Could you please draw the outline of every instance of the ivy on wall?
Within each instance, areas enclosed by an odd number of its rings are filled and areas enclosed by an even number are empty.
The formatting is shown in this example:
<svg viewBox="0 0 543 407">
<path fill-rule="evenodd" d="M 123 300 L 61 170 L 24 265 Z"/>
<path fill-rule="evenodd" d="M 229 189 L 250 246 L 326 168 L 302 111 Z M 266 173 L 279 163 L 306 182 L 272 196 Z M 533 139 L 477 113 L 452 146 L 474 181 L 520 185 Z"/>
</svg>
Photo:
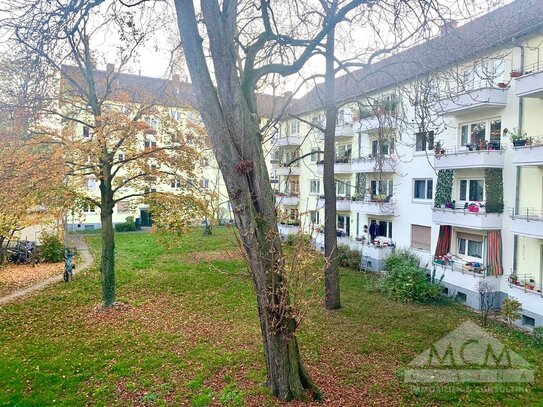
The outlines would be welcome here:
<svg viewBox="0 0 543 407">
<path fill-rule="evenodd" d="M 485 168 L 485 184 L 486 206 L 486 213 L 503 213 L 504 208 L 503 193 L 503 170 L 500 168 Z"/>
<path fill-rule="evenodd" d="M 356 199 L 363 200 L 365 196 L 366 190 L 366 174 L 364 173 L 356 173 L 355 189 L 355 193 L 354 195 Z"/>
<path fill-rule="evenodd" d="M 440 207 L 452 201 L 453 174 L 453 170 L 439 170 L 438 175 L 435 196 L 434 207 Z"/>
</svg>

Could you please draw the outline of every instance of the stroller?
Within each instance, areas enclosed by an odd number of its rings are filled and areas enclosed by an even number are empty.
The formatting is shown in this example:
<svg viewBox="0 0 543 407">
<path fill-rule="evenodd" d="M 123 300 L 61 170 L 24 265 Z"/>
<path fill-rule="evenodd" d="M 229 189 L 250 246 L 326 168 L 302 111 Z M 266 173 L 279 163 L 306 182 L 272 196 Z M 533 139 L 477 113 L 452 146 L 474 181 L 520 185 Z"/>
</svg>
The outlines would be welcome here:
<svg viewBox="0 0 543 407">
<path fill-rule="evenodd" d="M 69 248 L 65 248 L 64 259 L 65 257 L 65 267 L 63 277 L 65 282 L 68 282 L 72 280 L 73 274 L 75 269 L 75 265 L 73 263 L 73 258 L 76 254 L 76 250 L 74 249 L 70 250 Z"/>
</svg>

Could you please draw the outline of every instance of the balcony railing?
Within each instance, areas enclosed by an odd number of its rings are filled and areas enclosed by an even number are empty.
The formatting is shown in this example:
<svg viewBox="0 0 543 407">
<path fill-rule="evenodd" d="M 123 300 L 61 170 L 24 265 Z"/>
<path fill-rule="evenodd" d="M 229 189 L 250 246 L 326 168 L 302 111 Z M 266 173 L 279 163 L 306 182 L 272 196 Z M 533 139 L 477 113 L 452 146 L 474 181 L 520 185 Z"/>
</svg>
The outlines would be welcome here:
<svg viewBox="0 0 543 407">
<path fill-rule="evenodd" d="M 479 208 L 478 212 L 471 211 L 467 208 L 458 209 L 444 207 L 446 208 L 432 208 L 432 219 L 434 223 L 442 225 L 448 225 L 483 230 L 497 230 L 502 228 L 502 217 L 500 213 L 488 213 L 484 211 L 484 208 Z"/>
<path fill-rule="evenodd" d="M 434 168 L 439 169 L 484 168 L 504 168 L 504 163 L 505 149 L 501 146 L 499 141 L 494 141 L 486 142 L 477 145 L 471 144 L 464 146 L 451 147 L 438 149 L 434 152 Z"/>
<path fill-rule="evenodd" d="M 531 293 L 535 295 L 538 295 L 543 298 L 543 281 L 536 282 L 532 274 L 511 274 L 508 279 L 509 286 L 523 291 L 526 293 Z"/>
<path fill-rule="evenodd" d="M 437 103 L 436 109 L 440 114 L 453 116 L 466 113 L 476 109 L 479 110 L 505 107 L 507 103 L 507 89 L 495 88 L 492 86 L 486 86 L 481 88 L 472 90 L 462 90 L 459 94 L 452 96 L 446 98 Z"/>
<path fill-rule="evenodd" d="M 518 97 L 543 98 L 543 61 L 539 61 L 524 67 L 523 71 L 519 70 L 512 71 L 512 74 L 516 77 L 515 82 L 515 92 Z"/>
<path fill-rule="evenodd" d="M 521 146 L 515 146 L 513 153 L 513 164 L 522 166 L 528 166 L 543 165 L 543 140 L 540 140 L 541 136 L 535 140 L 525 140 L 525 144 Z"/>
<path fill-rule="evenodd" d="M 443 256 L 442 258 L 438 258 L 434 257 L 433 262 L 434 266 L 442 267 L 444 271 L 449 270 L 461 273 L 470 275 L 476 277 L 485 277 L 488 275 L 488 271 L 483 263 L 471 262 L 467 262 L 461 259 L 455 257 L 451 257 Z"/>
<path fill-rule="evenodd" d="M 511 225 L 511 232 L 515 234 L 536 238 L 543 239 L 543 211 L 530 207 L 521 207 L 517 208 L 509 208 L 509 215 L 512 220 Z"/>
<path fill-rule="evenodd" d="M 382 156 L 374 157 L 372 156 L 355 158 L 351 160 L 351 168 L 352 172 L 394 172 L 395 160 L 394 155 L 380 155 Z"/>
</svg>

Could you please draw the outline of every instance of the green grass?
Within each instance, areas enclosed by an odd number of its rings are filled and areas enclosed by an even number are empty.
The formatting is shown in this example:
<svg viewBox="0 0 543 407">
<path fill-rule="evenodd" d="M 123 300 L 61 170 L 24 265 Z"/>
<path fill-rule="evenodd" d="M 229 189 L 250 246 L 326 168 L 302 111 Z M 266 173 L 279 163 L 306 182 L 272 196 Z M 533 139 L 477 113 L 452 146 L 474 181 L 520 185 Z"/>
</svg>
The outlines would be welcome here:
<svg viewBox="0 0 543 407">
<path fill-rule="evenodd" d="M 158 244 L 155 236 L 146 233 L 117 235 L 117 296 L 127 307 L 107 313 L 99 312 L 100 278 L 97 268 L 93 268 L 77 276 L 72 283 L 55 285 L 32 297 L 0 308 L 0 405 L 42 406 L 47 405 L 83 406 L 176 405 L 208 406 L 276 405 L 261 385 L 265 376 L 253 287 L 242 260 L 213 260 L 198 262 L 198 256 L 206 258 L 206 252 L 236 251 L 231 229 L 215 228 L 213 237 L 203 237 L 198 229 L 186 236 L 179 247 L 167 249 Z M 403 383 L 402 372 L 413 358 L 466 320 L 475 320 L 475 316 L 460 305 L 423 306 L 397 303 L 376 292 L 374 277 L 343 269 L 341 283 L 343 309 L 326 313 L 318 303 L 311 310 L 307 321 L 299 333 L 302 357 L 332 405 L 543 405 L 543 349 L 524 333 L 495 324 L 489 328 L 491 333 L 526 359 L 536 368 L 536 382 L 521 393 L 481 392 L 479 387 L 462 386 L 460 392 L 415 393 Z M 99 236 L 86 236 L 96 257 L 100 247 Z"/>
</svg>

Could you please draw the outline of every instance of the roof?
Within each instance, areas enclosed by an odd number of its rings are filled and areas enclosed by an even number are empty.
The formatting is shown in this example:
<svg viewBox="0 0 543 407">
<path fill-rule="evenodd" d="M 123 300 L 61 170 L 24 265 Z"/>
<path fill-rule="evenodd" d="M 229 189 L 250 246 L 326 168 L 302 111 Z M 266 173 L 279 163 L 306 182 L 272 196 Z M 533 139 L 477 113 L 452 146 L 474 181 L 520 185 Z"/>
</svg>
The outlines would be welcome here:
<svg viewBox="0 0 543 407">
<path fill-rule="evenodd" d="M 117 101 L 156 103 L 166 106 L 190 108 L 197 110 L 197 100 L 190 83 L 182 81 L 176 75 L 171 79 L 167 79 L 117 72 L 113 75 L 112 71 L 104 70 L 94 70 L 93 74 L 99 96 L 104 97 L 107 83 L 114 80 L 113 90 L 106 99 Z M 257 96 L 257 103 L 260 114 L 266 117 L 274 117 L 281 113 L 285 98 L 259 92 Z M 82 82 L 80 70 L 76 67 L 66 65 L 62 67 L 62 75 L 78 82 Z M 78 94 L 73 85 L 69 86 L 69 92 Z"/>
<path fill-rule="evenodd" d="M 459 27 L 449 29 L 446 33 L 384 59 L 365 69 L 356 70 L 350 75 L 345 74 L 336 79 L 336 98 L 338 103 L 346 102 L 362 95 L 375 93 L 438 70 L 442 70 L 468 60 L 473 60 L 506 43 L 512 43 L 514 39 L 543 27 L 543 0 L 517 0 L 509 4 L 490 12 Z M 320 83 L 301 98 L 294 101 L 289 113 L 298 114 L 323 108 L 324 84 Z"/>
</svg>

